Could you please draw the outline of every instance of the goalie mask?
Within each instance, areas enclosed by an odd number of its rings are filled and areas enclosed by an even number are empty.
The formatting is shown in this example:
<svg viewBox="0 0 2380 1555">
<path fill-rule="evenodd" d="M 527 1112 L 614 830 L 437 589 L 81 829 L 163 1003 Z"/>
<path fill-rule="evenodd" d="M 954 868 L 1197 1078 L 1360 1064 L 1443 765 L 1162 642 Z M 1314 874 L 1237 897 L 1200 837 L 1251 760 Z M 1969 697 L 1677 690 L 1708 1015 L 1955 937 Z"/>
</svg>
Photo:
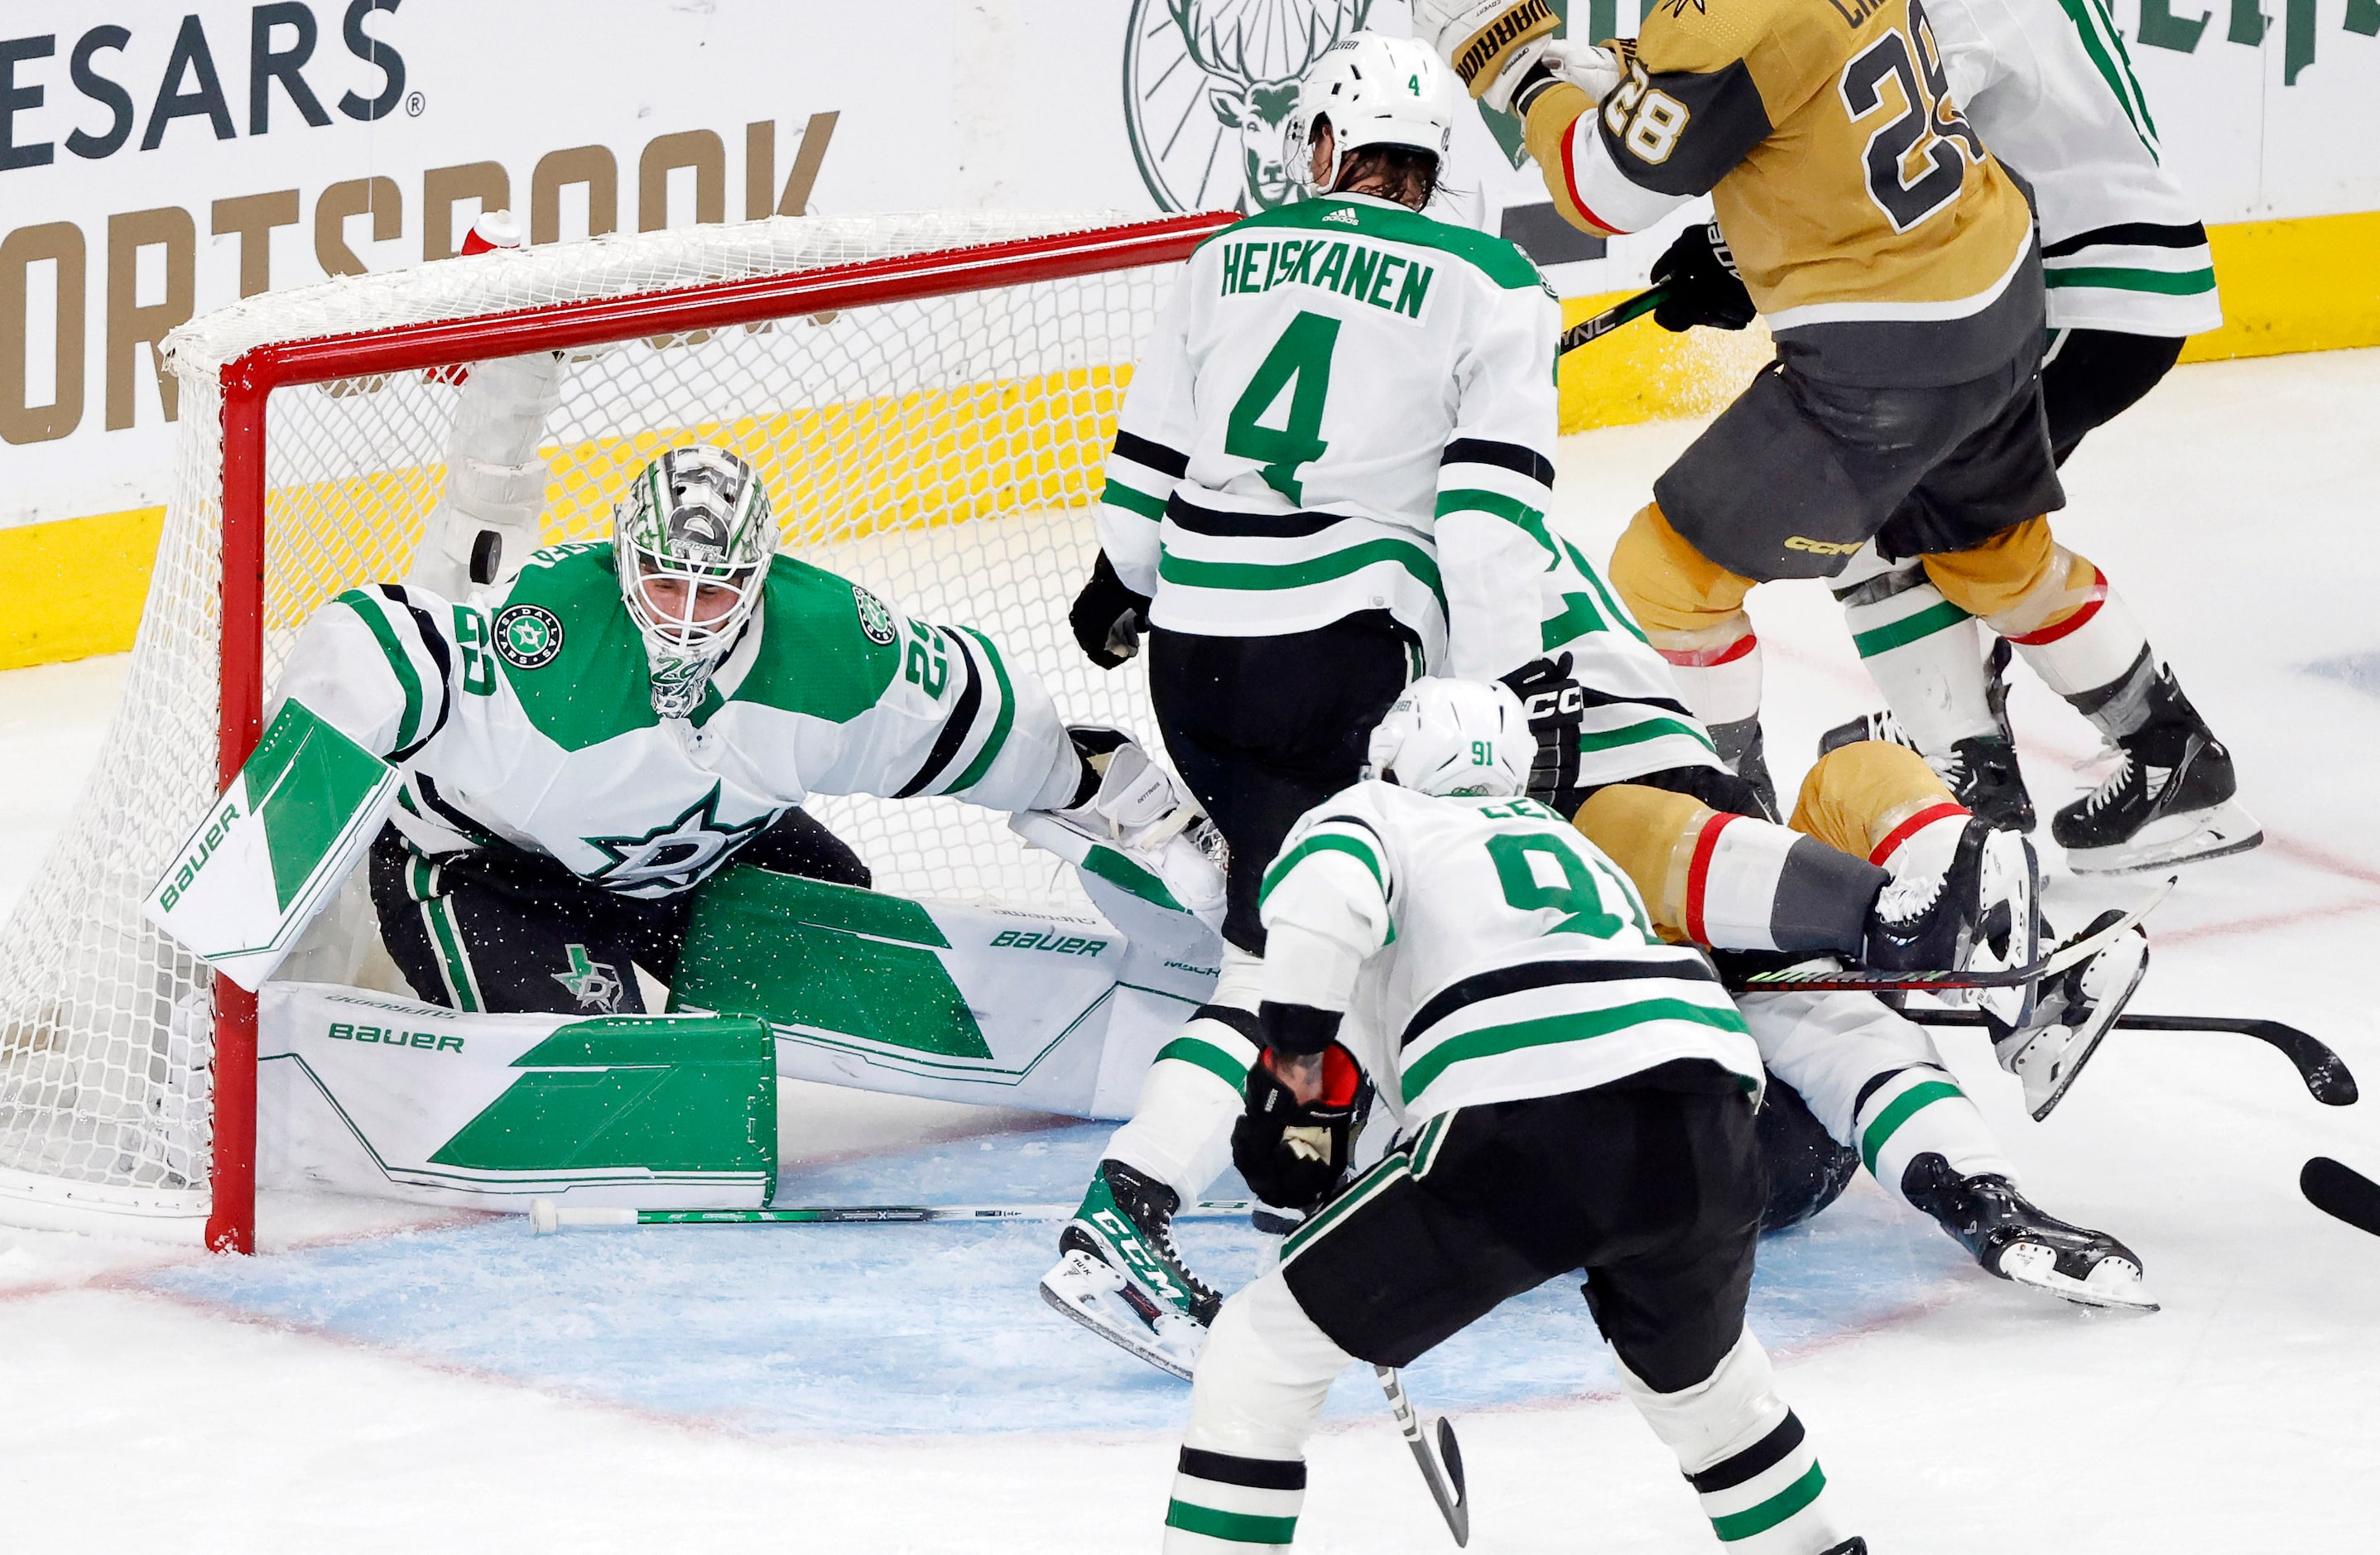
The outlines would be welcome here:
<svg viewBox="0 0 2380 1555">
<path fill-rule="evenodd" d="M 1408 686 L 1370 736 L 1365 774 L 1431 796 L 1507 797 L 1524 793 L 1537 747 L 1524 707 L 1510 689 L 1499 683 L 1428 676 Z"/>
<path fill-rule="evenodd" d="M 733 650 L 759 604 L 778 537 L 768 494 L 752 465 L 725 449 L 700 444 L 665 452 L 639 471 L 613 514 L 615 561 L 626 608 L 647 648 L 654 711 L 663 717 L 685 717 L 698 705 L 718 663 Z"/>
<path fill-rule="evenodd" d="M 1433 50 L 1417 41 L 1361 32 L 1328 49 L 1301 80 L 1295 105 L 1283 126 L 1283 168 L 1291 181 L 1309 199 L 1332 189 L 1352 153 L 1373 145 L 1406 148 L 1436 157 L 1443 167 L 1452 130 L 1453 117 L 1441 100 L 1441 67 Z M 1331 127 L 1335 153 L 1325 178 L 1313 178 L 1311 144 L 1318 120 Z"/>
</svg>

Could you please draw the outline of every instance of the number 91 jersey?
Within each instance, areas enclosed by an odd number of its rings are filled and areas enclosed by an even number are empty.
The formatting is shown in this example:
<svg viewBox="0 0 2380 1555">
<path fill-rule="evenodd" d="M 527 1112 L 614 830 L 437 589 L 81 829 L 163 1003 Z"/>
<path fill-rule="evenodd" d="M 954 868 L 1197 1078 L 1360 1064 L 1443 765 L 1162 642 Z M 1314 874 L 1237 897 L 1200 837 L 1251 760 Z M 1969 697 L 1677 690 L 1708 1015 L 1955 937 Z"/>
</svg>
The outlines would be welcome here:
<svg viewBox="0 0 2380 1555">
<path fill-rule="evenodd" d="M 1497 676 L 1540 654 L 1538 593 L 1557 553 L 1545 528 L 1558 419 L 1553 371 L 1560 306 L 1532 262 L 1510 242 L 1365 195 L 1331 195 L 1266 212 L 1209 237 L 1185 263 L 1168 308 L 1138 364 L 1122 412 L 1098 522 L 1101 544 L 1123 582 L 1153 599 L 1152 624 L 1170 630 L 1216 637 L 1279 636 L 1314 629 L 1357 612 L 1387 610 L 1417 633 L 1433 673 Z"/>
<path fill-rule="evenodd" d="M 1708 1059 L 1758 1087 L 1763 1070 L 1754 1042 L 1708 961 L 1699 951 L 1661 942 L 1624 872 L 1551 809 L 1524 798 L 1434 797 L 1369 780 L 1338 794 L 1304 816 L 1264 878 L 1261 914 L 1269 934 L 1264 996 L 1349 1012 L 1341 1032 L 1402 1123 L 1464 1106 L 1560 1094 L 1605 1084 L 1676 1059 Z"/>
</svg>

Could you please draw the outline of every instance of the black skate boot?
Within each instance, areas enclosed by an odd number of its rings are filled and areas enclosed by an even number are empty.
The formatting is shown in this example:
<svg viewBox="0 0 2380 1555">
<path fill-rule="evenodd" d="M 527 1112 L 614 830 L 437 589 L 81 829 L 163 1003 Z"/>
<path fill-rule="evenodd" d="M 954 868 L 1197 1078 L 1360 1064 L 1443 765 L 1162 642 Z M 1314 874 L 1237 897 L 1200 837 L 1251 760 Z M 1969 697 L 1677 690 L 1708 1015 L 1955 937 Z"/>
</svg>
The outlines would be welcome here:
<svg viewBox="0 0 2380 1555">
<path fill-rule="evenodd" d="M 1986 668 L 1986 699 L 1998 733 L 1956 740 L 1947 756 L 1925 753 L 1889 710 L 1865 714 L 1827 731 L 1818 742 L 1821 756 L 1847 745 L 1866 740 L 1887 741 L 1920 751 L 1961 805 L 1997 828 L 2030 834 L 2036 825 L 2036 813 L 2023 781 L 2006 710 L 2007 688 L 2004 673 L 2013 655 L 2005 638 L 1996 638 Z"/>
<path fill-rule="evenodd" d="M 1188 1270 L 1174 1243 L 1170 1225 L 1180 1200 L 1174 1190 L 1112 1159 L 1101 1160 L 1084 1200 L 1060 1237 L 1061 1261 L 1039 1282 L 1045 1302 L 1122 1348 L 1186 1380 L 1222 1298 Z"/>
<path fill-rule="evenodd" d="M 1912 859 L 1896 871 L 1869 910 L 1863 958 L 1869 966 L 1890 971 L 2001 969 L 2023 966 L 2038 958 L 2041 934 L 2037 866 L 2031 844 L 2017 832 L 1994 829 L 1978 817 L 1970 819 L 1945 867 L 1931 869 Z M 1996 1018 L 2011 1027 L 2024 1024 L 2032 1015 L 2033 987 L 1981 990 L 1977 1002 Z"/>
<path fill-rule="evenodd" d="M 2237 782 L 2230 756 L 2189 702 L 2168 670 L 2159 669 L 2146 689 L 2148 719 L 2137 731 L 2116 739 L 2119 765 L 2093 793 L 2061 809 L 2053 820 L 2052 835 L 2066 851 L 2069 866 L 2078 872 L 2119 872 L 2159 868 L 2240 853 L 2262 844 L 2264 833 L 2235 798 Z"/>
<path fill-rule="evenodd" d="M 2150 949 L 2145 929 L 2137 924 L 2086 960 L 2043 981 L 2031 1019 L 2020 1027 L 1992 1024 L 1996 1053 L 2002 1067 L 2022 1079 L 2027 1109 L 2040 1122 L 2056 1107 L 2131 999 L 2145 971 Z M 2076 939 L 2086 938 L 2122 917 L 2120 911 L 2104 910 Z"/>
<path fill-rule="evenodd" d="M 1739 778 L 1751 786 L 1764 809 L 1766 820 L 1781 820 L 1775 784 L 1765 759 L 1765 739 L 1757 715 L 1732 723 L 1708 725 L 1717 754 Z"/>
<path fill-rule="evenodd" d="M 2159 1309 L 2143 1286 L 2140 1258 L 2107 1233 L 2080 1228 L 2044 1214 L 1999 1174 L 1959 1177 L 1940 1154 L 1927 1151 L 1914 1158 L 1904 1172 L 1900 1191 L 1910 1202 L 1930 1215 L 1992 1275 L 2038 1288 L 2081 1305 L 2143 1311 Z"/>
</svg>

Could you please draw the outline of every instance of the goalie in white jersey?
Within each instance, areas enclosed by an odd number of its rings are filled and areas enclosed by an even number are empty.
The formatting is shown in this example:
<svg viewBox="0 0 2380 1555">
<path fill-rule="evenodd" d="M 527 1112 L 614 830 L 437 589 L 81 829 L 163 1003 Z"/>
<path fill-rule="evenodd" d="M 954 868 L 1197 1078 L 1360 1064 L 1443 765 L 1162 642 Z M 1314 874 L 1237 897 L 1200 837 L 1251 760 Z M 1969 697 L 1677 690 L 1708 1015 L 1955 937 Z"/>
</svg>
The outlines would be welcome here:
<svg viewBox="0 0 2380 1555">
<path fill-rule="evenodd" d="M 634 966 L 669 982 L 686 931 L 692 891 L 733 858 L 856 886 L 869 880 L 856 856 L 798 808 L 812 794 L 948 795 L 997 809 L 1050 811 L 1077 829 L 1120 839 L 1183 808 L 1168 778 L 1119 734 L 1065 727 L 1039 684 L 975 629 L 917 622 L 849 581 L 777 553 L 778 528 L 759 473 L 727 449 L 699 445 L 664 452 L 637 475 L 615 512 L 613 541 L 540 550 L 511 582 L 455 602 L 419 586 L 387 584 L 346 592 L 312 616 L 276 689 L 402 771 L 395 816 L 371 850 L 370 888 L 385 945 L 419 997 L 464 1011 L 642 1011 Z"/>
<path fill-rule="evenodd" d="M 1370 739 L 1371 778 L 1334 796 L 1303 819 L 1264 881 L 1263 1055 L 1232 1153 L 1262 1197 L 1289 1206 L 1321 1202 L 1346 1162 L 1359 1064 L 1403 1128 L 1399 1145 L 1287 1237 L 1278 1267 L 1225 1302 L 1200 1361 L 1168 1516 L 1167 1550 L 1260 1549 L 1290 1543 L 1305 1487 L 1304 1451 L 1333 1378 L 1355 1360 L 1402 1367 L 1512 1296 L 1584 1268 L 1588 1309 L 1617 1354 L 1623 1390 L 1675 1453 L 1718 1538 L 1743 1551 L 1846 1554 L 1866 1549 L 1843 1525 L 1801 1422 L 1777 1394 L 1767 1356 L 1742 1321 L 1764 1196 L 1754 1118 L 1762 1064 L 1743 1024 L 1702 954 L 1659 941 L 1628 877 L 1552 811 L 1520 796 L 1534 743 L 1521 706 L 1500 686 L 1432 679 L 1412 686 Z"/>
</svg>

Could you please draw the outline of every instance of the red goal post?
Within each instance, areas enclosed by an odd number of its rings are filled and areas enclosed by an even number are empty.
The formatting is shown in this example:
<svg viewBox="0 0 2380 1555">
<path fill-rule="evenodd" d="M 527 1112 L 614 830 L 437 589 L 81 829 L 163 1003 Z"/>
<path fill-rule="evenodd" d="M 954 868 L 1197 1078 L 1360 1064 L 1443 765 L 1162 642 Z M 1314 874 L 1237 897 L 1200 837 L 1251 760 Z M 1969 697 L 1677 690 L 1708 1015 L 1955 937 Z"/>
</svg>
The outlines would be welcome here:
<svg viewBox="0 0 2380 1555">
<path fill-rule="evenodd" d="M 1071 302 L 1062 284 L 1123 272 L 1146 272 L 1181 261 L 1203 239 L 1238 218 L 1230 213 L 1204 213 L 1140 221 L 1043 220 L 1021 217 L 974 219 L 993 232 L 983 240 L 658 286 L 440 317 L 418 317 L 426 305 L 407 298 L 407 277 L 358 277 L 291 295 L 294 303 L 279 303 L 269 294 L 233 306 L 261 317 L 234 321 L 259 341 L 220 359 L 213 380 L 220 404 L 220 559 L 214 776 L 218 789 L 235 775 L 260 738 L 268 670 L 268 535 L 273 500 L 281 497 L 285 513 L 293 487 L 413 492 L 409 500 L 390 499 L 390 525 L 419 522 L 420 480 L 401 466 L 419 454 L 391 453 L 386 469 L 351 448 L 326 446 L 317 469 L 276 470 L 273 430 L 291 419 L 290 401 L 274 401 L 276 393 L 311 385 L 331 395 L 376 393 L 384 383 L 481 360 L 540 352 L 634 352 L 648 346 L 658 366 L 614 371 L 613 396 L 625 407 L 687 391 L 707 407 L 698 414 L 662 417 L 682 439 L 687 426 L 732 420 L 740 427 L 761 411 L 713 410 L 685 380 L 692 369 L 665 359 L 662 348 L 680 341 L 700 342 L 741 327 L 755 333 L 799 321 L 830 323 L 845 315 L 862 321 L 857 343 L 843 342 L 833 370 L 861 386 L 855 395 L 870 407 L 895 406 L 892 413 L 868 412 L 848 457 L 893 462 L 912 457 L 948 471 L 971 493 L 983 485 L 980 471 L 967 468 L 970 449 L 990 446 L 964 427 L 954 433 L 941 421 L 917 432 L 920 448 L 884 439 L 883 425 L 899 423 L 914 401 L 970 393 L 968 371 L 1002 380 L 1007 360 L 1073 363 L 1079 355 L 1066 337 L 1071 306 L 1096 316 L 1088 353 L 1113 358 L 1125 349 L 1123 338 L 1153 319 L 1152 286 L 1138 282 L 1127 301 Z M 0 938 L 0 1219 L 88 1224 L 60 1206 L 97 1212 L 103 1225 L 117 1209 L 152 1230 L 188 1220 L 192 1189 L 204 1188 L 203 1244 L 218 1251 L 255 1250 L 258 1066 L 257 998 L 220 977 L 212 979 L 211 1045 L 186 1031 L 201 1018 L 184 1010 L 196 1000 L 183 995 L 162 1015 L 178 978 L 199 973 L 171 944 L 129 952 L 90 961 L 67 991 L 28 995 L 10 982 L 10 957 L 29 955 L 43 929 L 69 936 L 82 920 L 106 920 L 83 937 L 114 946 L 137 932 L 124 925 L 123 890 L 145 869 L 151 881 L 166 861 L 161 853 L 94 892 L 50 878 L 74 869 L 72 857 L 53 857 Z M 897 514 L 867 527 L 874 544 L 916 548 L 920 531 L 948 550 L 941 529 L 961 530 L 965 517 L 1002 517 L 1033 504 L 1083 508 L 1097 497 L 1095 485 L 1086 494 L 1082 422 L 1070 420 L 1056 456 L 1038 436 L 1039 402 L 1004 389 L 1000 402 L 1022 454 L 1002 444 L 996 459 L 1047 469 L 1054 459 L 1067 468 L 1065 497 L 1052 503 L 1049 480 L 1026 480 L 1024 498 L 967 499 L 948 514 L 920 508 L 908 474 L 897 473 L 902 504 Z M 1047 617 L 1062 596 L 1053 577 L 1062 548 L 956 560 L 943 553 L 924 583 L 937 599 L 965 599 L 968 587 L 987 590 L 977 603 L 988 610 L 1022 591 L 1036 595 L 1035 619 Z M 170 677 L 164 668 L 144 675 L 144 662 L 188 651 L 187 637 L 203 625 L 173 626 L 158 601 L 176 586 L 174 607 L 188 617 L 194 609 L 187 578 L 177 587 L 162 561 L 140 640 L 119 723 L 137 719 Z M 105 808 L 143 788 L 137 734 L 121 727 L 111 732 L 95 790 L 59 854 L 67 854 L 76 838 L 107 836 Z M 905 306 L 981 293 L 990 299 L 965 310 L 960 342 L 937 340 L 934 322 L 920 314 L 877 353 L 919 363 L 913 384 L 901 382 L 902 364 L 868 360 L 870 320 L 896 317 Z M 702 240 L 674 232 L 577 245 L 618 273 L 617 258 L 645 245 L 662 256 L 674 240 L 690 248 Z M 783 371 L 786 387 L 771 387 L 760 396 L 772 405 L 791 395 L 844 392 L 810 385 L 820 374 L 806 361 Z M 836 218 L 863 252 L 876 221 L 895 249 L 903 242 L 902 218 Z M 190 374 L 204 358 L 176 337 L 176 367 L 184 378 L 184 414 L 205 413 L 207 395 L 190 394 Z M 815 248 L 802 220 L 751 223 L 755 244 L 795 239 Z M 1127 355 L 1102 367 L 1100 413 L 1112 427 L 1112 401 L 1130 368 Z M 451 271 L 452 266 L 521 264 L 554 249 L 444 261 L 412 274 Z M 976 334 L 1018 329 L 1017 319 L 1026 319 L 1033 338 L 1008 358 Z M 186 828 L 213 795 L 168 794 L 173 825 Z M 851 419 L 844 405 L 802 400 L 795 411 L 767 411 L 769 417 Z M 211 1097 L 177 1098 L 170 1093 L 176 1052 L 191 1066 L 182 1084 L 196 1092 L 212 1073 Z M 964 845 L 936 836 L 917 844 L 920 859 L 944 860 Z M 184 425 L 183 480 L 209 461 L 189 448 L 197 430 Z M 361 322 L 332 333 L 306 333 L 308 324 L 346 313 Z M 947 346 L 976 352 L 984 365 L 949 366 Z M 201 1126 L 206 1138 L 188 1148 L 188 1160 L 174 1165 L 176 1140 L 193 1140 Z M 99 1043 L 104 1036 L 105 1053 L 75 1057 L 75 1042 Z M 134 996 L 118 997 L 108 970 L 131 981 Z M 164 544 L 175 544 L 176 516 L 169 510 Z M 285 337 L 276 337 L 275 316 L 285 316 L 292 326 Z M 642 446 L 650 433 L 638 430 L 622 444 Z M 288 602 L 275 602 L 275 625 L 285 625 Z M 1018 589 L 1019 569 L 1034 576 L 1032 589 Z M 163 1095 L 155 1079 L 161 1052 L 166 1077 Z M 84 1027 L 71 1024 L 86 1009 L 98 1012 Z M 178 1126 L 179 1135 L 150 1138 L 150 1135 Z M 1053 629 L 1063 637 L 1062 604 Z M 203 492 L 185 505 L 205 507 Z M 928 222 L 923 236 L 930 239 L 940 229 Z M 1002 226 L 1026 236 L 996 237 Z M 862 576 L 873 551 L 860 553 Z M 736 229 L 694 229 L 732 236 Z M 820 541 L 831 555 L 839 541 Z M 71 1069 L 72 1084 L 55 1081 Z M 193 1183 L 202 1162 L 205 1182 Z"/>
</svg>

